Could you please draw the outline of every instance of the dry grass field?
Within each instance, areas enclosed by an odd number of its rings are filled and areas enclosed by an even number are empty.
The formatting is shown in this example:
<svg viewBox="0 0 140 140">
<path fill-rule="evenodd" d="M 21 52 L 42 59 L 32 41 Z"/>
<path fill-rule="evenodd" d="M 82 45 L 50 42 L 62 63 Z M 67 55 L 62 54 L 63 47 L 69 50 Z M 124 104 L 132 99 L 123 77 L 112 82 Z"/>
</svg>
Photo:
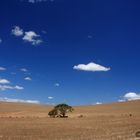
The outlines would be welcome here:
<svg viewBox="0 0 140 140">
<path fill-rule="evenodd" d="M 140 140 L 140 138 L 136 138 L 135 133 L 140 130 L 140 101 L 130 101 L 132 102 L 115 103 L 103 105 L 89 106 L 84 106 L 74 107 L 75 111 L 73 113 L 69 114 L 69 118 L 50 118 L 47 116 L 48 112 L 54 107 L 42 105 L 27 104 L 11 103 L 0 102 L 0 140 Z"/>
</svg>

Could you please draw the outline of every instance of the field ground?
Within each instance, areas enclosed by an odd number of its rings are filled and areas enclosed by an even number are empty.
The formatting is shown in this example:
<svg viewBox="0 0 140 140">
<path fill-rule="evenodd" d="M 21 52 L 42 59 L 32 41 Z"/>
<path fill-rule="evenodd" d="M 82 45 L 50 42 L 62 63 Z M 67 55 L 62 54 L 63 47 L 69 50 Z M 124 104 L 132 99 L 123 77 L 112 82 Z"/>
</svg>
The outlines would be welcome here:
<svg viewBox="0 0 140 140">
<path fill-rule="evenodd" d="M 52 109 L 52 107 L 48 106 L 28 104 L 8 103 L 0 102 L 0 140 L 140 140 L 140 136 L 139 138 L 135 136 L 136 132 L 140 130 L 140 101 L 130 101 L 132 102 L 115 103 L 103 105 L 91 106 L 84 106 L 74 107 L 75 111 L 71 114 L 68 115 L 71 117 L 65 119 L 59 118 L 49 118 L 47 115 L 48 111 Z"/>
</svg>

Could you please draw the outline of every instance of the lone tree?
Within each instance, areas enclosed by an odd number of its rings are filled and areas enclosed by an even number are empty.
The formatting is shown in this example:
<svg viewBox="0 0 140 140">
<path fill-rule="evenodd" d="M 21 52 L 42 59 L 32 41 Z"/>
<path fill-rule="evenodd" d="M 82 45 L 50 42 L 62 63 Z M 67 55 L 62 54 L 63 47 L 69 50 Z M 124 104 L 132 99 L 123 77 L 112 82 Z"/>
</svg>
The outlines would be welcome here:
<svg viewBox="0 0 140 140">
<path fill-rule="evenodd" d="M 72 107 L 66 104 L 59 104 L 55 106 L 53 110 L 52 110 L 47 114 L 51 117 L 60 117 L 65 118 L 66 116 L 67 118 L 66 113 L 71 112 L 74 110 Z"/>
</svg>

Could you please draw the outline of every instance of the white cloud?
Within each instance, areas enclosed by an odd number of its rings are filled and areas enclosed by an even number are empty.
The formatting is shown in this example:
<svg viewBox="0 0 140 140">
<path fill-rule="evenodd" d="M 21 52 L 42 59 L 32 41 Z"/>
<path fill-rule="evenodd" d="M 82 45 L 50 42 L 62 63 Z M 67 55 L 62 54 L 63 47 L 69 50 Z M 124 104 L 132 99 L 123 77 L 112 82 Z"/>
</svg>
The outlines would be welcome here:
<svg viewBox="0 0 140 140">
<path fill-rule="evenodd" d="M 27 0 L 28 2 L 34 4 L 35 3 L 39 3 L 48 1 L 53 2 L 55 0 Z"/>
<path fill-rule="evenodd" d="M 5 71 L 6 69 L 7 68 L 1 67 L 0 66 L 0 71 Z"/>
<path fill-rule="evenodd" d="M 33 3 L 44 2 L 48 0 L 28 0 L 28 2 Z"/>
<path fill-rule="evenodd" d="M 11 32 L 12 34 L 18 37 L 21 36 L 23 36 L 24 32 L 23 29 L 22 29 L 18 26 L 14 26 L 14 27 Z"/>
<path fill-rule="evenodd" d="M 40 39 L 40 35 L 37 34 L 33 31 L 27 31 L 29 32 L 25 32 L 25 34 L 23 38 L 21 38 L 25 41 L 29 42 L 33 45 L 38 45 L 42 43 L 43 41 Z"/>
<path fill-rule="evenodd" d="M 58 87 L 61 85 L 59 83 L 55 83 L 55 86 Z"/>
<path fill-rule="evenodd" d="M 39 104 L 41 102 L 37 100 L 30 100 L 16 99 L 5 98 L 7 97 L 3 98 L 0 98 L 0 101 L 9 102 L 22 103 L 26 103 Z"/>
<path fill-rule="evenodd" d="M 96 102 L 96 106 L 97 105 L 103 104 L 100 102 Z"/>
<path fill-rule="evenodd" d="M 16 85 L 17 86 L 4 85 L 0 85 L 0 89 L 1 91 L 10 90 L 23 90 L 24 88 L 20 86 Z"/>
<path fill-rule="evenodd" d="M 124 100 L 129 100 L 127 101 L 136 100 L 140 100 L 140 94 L 134 93 L 135 92 L 130 92 L 128 93 L 127 93 L 123 96 Z"/>
<path fill-rule="evenodd" d="M 0 79 L 0 84 L 9 84 L 11 82 L 9 80 L 5 79 Z"/>
<path fill-rule="evenodd" d="M 55 98 L 50 96 L 47 98 L 51 100 Z"/>
<path fill-rule="evenodd" d="M 20 86 L 16 85 L 14 88 L 14 89 L 19 90 L 23 90 L 24 88 Z"/>
<path fill-rule="evenodd" d="M 2 39 L 0 37 L 0 43 L 2 43 Z"/>
<path fill-rule="evenodd" d="M 19 69 L 23 72 L 27 72 L 29 71 L 25 68 L 24 68 Z"/>
<path fill-rule="evenodd" d="M 39 35 L 33 31 L 25 31 L 24 33 L 24 30 L 18 26 L 14 26 L 14 27 L 11 32 L 12 34 L 13 35 L 17 37 L 21 37 L 24 41 L 31 43 L 33 45 L 38 45 L 42 43 L 43 41 L 40 36 L 41 35 Z M 30 0 L 33 2 L 34 2 L 34 0 Z M 39 2 L 40 0 L 37 1 Z"/>
<path fill-rule="evenodd" d="M 95 63 L 92 62 L 88 64 L 82 64 L 76 65 L 72 68 L 74 69 L 84 71 L 93 71 L 91 72 L 100 71 L 108 71 L 111 69 L 106 67 L 105 67 Z"/>
<path fill-rule="evenodd" d="M 33 79 L 30 77 L 25 77 L 24 80 L 31 81 Z"/>
<path fill-rule="evenodd" d="M 123 99 L 119 99 L 118 102 L 125 102 L 125 100 Z"/>
</svg>

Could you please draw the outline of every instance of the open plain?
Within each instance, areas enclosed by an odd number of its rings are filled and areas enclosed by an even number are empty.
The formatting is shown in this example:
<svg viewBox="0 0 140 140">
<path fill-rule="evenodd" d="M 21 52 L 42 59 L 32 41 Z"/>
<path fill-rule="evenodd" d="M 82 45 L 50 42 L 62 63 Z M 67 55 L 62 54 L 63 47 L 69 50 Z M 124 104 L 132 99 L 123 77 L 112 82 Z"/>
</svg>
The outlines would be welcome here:
<svg viewBox="0 0 140 140">
<path fill-rule="evenodd" d="M 78 106 L 74 107 L 74 112 L 69 114 L 68 113 L 69 118 L 49 118 L 47 114 L 53 108 L 52 106 L 38 105 L 30 104 L 14 103 L 0 102 L 0 140 L 140 140 L 140 137 L 136 137 L 136 132 L 140 131 L 140 101 L 130 101 L 128 102 L 116 103 L 100 105 L 86 106 Z"/>
</svg>

